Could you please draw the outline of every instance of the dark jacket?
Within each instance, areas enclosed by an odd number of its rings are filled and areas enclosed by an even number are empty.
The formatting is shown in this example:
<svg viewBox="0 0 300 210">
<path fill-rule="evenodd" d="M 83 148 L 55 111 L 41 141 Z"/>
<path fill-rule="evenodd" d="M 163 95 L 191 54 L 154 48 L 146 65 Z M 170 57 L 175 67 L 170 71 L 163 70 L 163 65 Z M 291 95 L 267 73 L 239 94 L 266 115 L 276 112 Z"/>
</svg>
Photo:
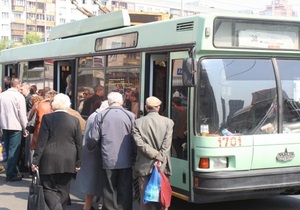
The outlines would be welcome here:
<svg viewBox="0 0 300 210">
<path fill-rule="evenodd" d="M 82 135 L 79 120 L 75 117 L 70 115 L 66 112 L 60 111 L 56 111 L 56 112 L 44 115 L 42 119 L 41 125 L 38 137 L 36 149 L 33 158 L 33 164 L 39 166 L 39 170 L 40 174 L 72 173 L 76 172 L 75 171 L 75 167 L 80 167 L 81 161 Z"/>
</svg>

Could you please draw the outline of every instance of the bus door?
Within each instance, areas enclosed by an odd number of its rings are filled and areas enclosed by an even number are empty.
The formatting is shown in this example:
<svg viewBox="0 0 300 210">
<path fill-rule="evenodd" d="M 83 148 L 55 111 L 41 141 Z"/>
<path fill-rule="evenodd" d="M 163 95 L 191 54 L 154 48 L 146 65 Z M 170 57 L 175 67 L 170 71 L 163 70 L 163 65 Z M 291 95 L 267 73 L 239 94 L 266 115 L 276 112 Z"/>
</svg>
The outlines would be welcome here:
<svg viewBox="0 0 300 210">
<path fill-rule="evenodd" d="M 151 96 L 155 96 L 161 100 L 162 104 L 160 110 L 160 114 L 166 116 L 167 116 L 167 98 L 169 90 L 168 89 L 168 77 L 167 58 L 167 54 L 158 54 L 152 55 L 154 54 L 152 54 L 146 55 L 146 67 L 145 80 L 145 89 L 144 94 L 145 92 L 144 101 L 145 101 L 147 97 Z M 145 108 L 141 106 L 141 110 Z M 146 112 L 142 114 L 146 115 Z"/>
<path fill-rule="evenodd" d="M 190 168 L 188 159 L 189 155 L 188 151 L 189 143 L 187 142 L 188 136 L 187 127 L 188 117 L 188 89 L 182 85 L 182 67 L 183 59 L 188 57 L 188 51 L 185 52 L 175 52 L 160 54 L 150 54 L 146 55 L 146 67 L 145 65 L 146 72 L 144 77 L 145 85 L 144 94 L 145 92 L 144 100 L 149 96 L 157 96 L 162 102 L 160 113 L 162 115 L 168 117 L 174 121 L 175 125 L 174 132 L 171 149 L 172 175 L 170 178 L 174 195 L 188 201 L 190 181 L 189 179 L 190 175 Z"/>
<path fill-rule="evenodd" d="M 76 88 L 75 79 L 75 69 L 76 65 L 75 58 L 71 60 L 55 61 L 54 64 L 54 84 L 53 89 L 57 91 L 59 93 L 63 93 L 69 95 L 72 104 L 72 108 L 76 107 L 76 102 L 75 97 L 76 99 L 76 95 L 75 86 Z"/>
<path fill-rule="evenodd" d="M 10 81 L 5 81 L 8 79 L 4 77 L 9 77 L 11 79 L 17 77 L 19 77 L 18 66 L 18 64 L 11 64 L 9 65 L 5 65 L 4 74 L 2 84 L 3 82 L 3 90 L 5 90 L 9 88 L 10 86 Z"/>
<path fill-rule="evenodd" d="M 8 77 L 12 78 L 20 76 L 18 74 L 18 64 L 13 64 L 9 65 L 6 65 L 5 68 L 5 76 L 10 76 Z"/>
<path fill-rule="evenodd" d="M 189 57 L 188 55 L 188 51 L 182 51 L 178 52 L 171 52 L 169 57 L 170 79 L 171 77 L 170 86 L 170 106 L 171 104 L 170 114 L 171 120 L 172 118 L 174 122 L 173 135 L 171 156 L 172 166 L 172 176 L 170 176 L 170 180 L 172 185 L 173 192 L 173 196 L 179 197 L 181 199 L 185 200 L 189 200 L 191 190 L 190 187 L 191 179 L 190 181 L 191 173 L 191 158 L 189 153 L 190 149 L 189 134 L 189 122 L 191 122 L 188 116 L 190 108 L 189 105 L 189 93 L 187 87 L 183 86 L 182 79 L 182 70 L 183 60 Z"/>
</svg>

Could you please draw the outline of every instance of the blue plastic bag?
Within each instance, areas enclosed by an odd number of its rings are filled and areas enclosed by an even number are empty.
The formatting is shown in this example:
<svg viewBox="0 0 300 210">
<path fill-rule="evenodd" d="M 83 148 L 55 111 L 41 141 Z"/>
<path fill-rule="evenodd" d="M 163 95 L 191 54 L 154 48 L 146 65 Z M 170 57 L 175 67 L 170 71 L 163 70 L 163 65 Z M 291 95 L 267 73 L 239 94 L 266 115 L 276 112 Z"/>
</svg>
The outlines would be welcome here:
<svg viewBox="0 0 300 210">
<path fill-rule="evenodd" d="M 156 166 L 154 166 L 153 169 L 151 176 L 148 183 L 147 183 L 144 194 L 144 198 L 143 200 L 144 204 L 148 203 L 149 202 L 159 202 L 160 200 L 160 192 L 161 180 L 161 176 Z"/>
</svg>

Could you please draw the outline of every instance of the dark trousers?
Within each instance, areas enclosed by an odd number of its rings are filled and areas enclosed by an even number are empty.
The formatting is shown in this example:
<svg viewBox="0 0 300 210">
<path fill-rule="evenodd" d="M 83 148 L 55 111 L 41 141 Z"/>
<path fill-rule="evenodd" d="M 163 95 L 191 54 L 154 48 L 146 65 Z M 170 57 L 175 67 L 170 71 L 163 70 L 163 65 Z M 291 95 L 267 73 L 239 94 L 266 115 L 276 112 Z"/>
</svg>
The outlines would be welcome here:
<svg viewBox="0 0 300 210">
<path fill-rule="evenodd" d="M 178 138 L 172 140 L 172 143 L 174 148 L 176 152 L 176 157 L 182 159 L 184 158 L 183 148 L 182 146 L 185 142 L 186 144 L 186 139 L 183 139 L 178 137 Z"/>
<path fill-rule="evenodd" d="M 3 138 L 5 142 L 5 146 L 7 153 L 8 151 L 7 167 L 6 172 L 6 176 L 11 178 L 16 176 L 19 175 L 19 171 L 18 166 L 17 167 L 20 152 L 20 148 L 22 135 L 22 131 L 8 130 L 3 130 Z"/>
<path fill-rule="evenodd" d="M 41 185 L 42 183 L 44 193 L 45 201 L 50 210 L 61 210 L 66 209 L 68 202 L 69 195 L 70 189 L 70 182 L 72 177 L 72 173 L 62 173 L 60 174 L 40 175 L 41 179 Z"/>
<path fill-rule="evenodd" d="M 131 167 L 126 169 L 111 169 L 113 170 L 105 169 L 104 171 L 103 194 L 103 205 L 102 209 L 105 210 L 132 210 L 132 200 L 133 196 L 132 183 L 132 171 Z"/>
<path fill-rule="evenodd" d="M 18 167 L 21 172 L 25 172 L 25 169 L 28 169 L 28 165 L 26 168 L 25 165 L 25 159 L 26 151 L 25 147 L 26 143 L 26 137 L 24 137 L 22 136 L 21 144 L 20 147 L 20 151 L 18 161 Z"/>
</svg>

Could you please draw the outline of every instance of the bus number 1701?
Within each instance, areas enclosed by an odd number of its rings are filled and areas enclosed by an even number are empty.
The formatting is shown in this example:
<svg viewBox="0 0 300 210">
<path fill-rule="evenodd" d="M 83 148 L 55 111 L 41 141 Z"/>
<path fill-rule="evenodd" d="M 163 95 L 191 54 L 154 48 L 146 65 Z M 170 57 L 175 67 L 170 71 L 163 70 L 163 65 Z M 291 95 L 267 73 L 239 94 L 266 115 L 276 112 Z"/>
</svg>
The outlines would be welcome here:
<svg viewBox="0 0 300 210">
<path fill-rule="evenodd" d="M 218 138 L 219 146 L 220 147 L 232 147 L 241 146 L 241 137 L 231 136 L 223 136 Z"/>
</svg>

